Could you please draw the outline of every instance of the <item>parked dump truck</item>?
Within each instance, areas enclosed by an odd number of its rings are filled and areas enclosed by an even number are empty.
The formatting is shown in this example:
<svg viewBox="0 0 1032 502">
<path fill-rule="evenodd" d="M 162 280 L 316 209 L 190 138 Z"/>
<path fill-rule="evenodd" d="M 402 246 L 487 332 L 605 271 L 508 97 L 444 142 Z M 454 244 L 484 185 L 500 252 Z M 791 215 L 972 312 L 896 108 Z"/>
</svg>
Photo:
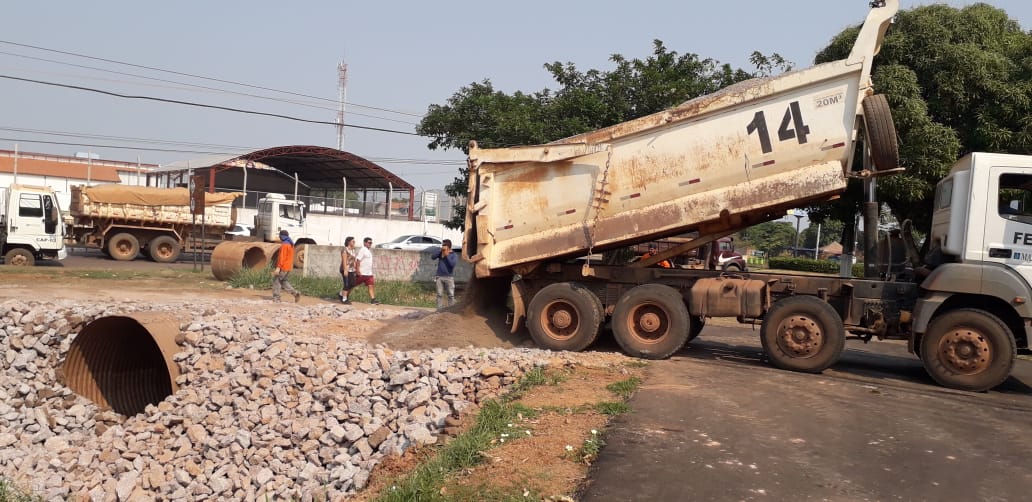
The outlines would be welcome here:
<svg viewBox="0 0 1032 502">
<path fill-rule="evenodd" d="M 0 190 L 0 249 L 6 265 L 17 266 L 33 266 L 38 260 L 49 259 L 63 259 L 67 256 L 64 244 L 64 229 L 61 223 L 61 212 L 58 199 L 53 190 L 48 187 L 13 184 L 5 189 Z"/>
<path fill-rule="evenodd" d="M 67 232 L 68 245 L 99 249 L 113 259 L 123 261 L 133 260 L 142 252 L 156 262 L 164 263 L 176 261 L 182 252 L 209 252 L 222 239 L 225 232 L 234 225 L 236 214 L 232 204 L 233 200 L 242 194 L 232 193 L 205 193 L 205 209 L 203 218 L 192 214 L 190 204 L 190 194 L 187 188 L 164 188 L 118 185 L 72 186 L 71 196 L 70 219 Z"/>
<path fill-rule="evenodd" d="M 1032 162 L 1027 158 L 979 155 L 962 160 L 940 187 L 931 238 L 942 242 L 939 260 L 929 260 L 930 274 L 923 280 L 838 277 L 656 268 L 651 265 L 763 221 L 780 218 L 787 210 L 838 197 L 852 178 L 860 178 L 873 196 L 875 177 L 899 171 L 895 131 L 886 100 L 874 93 L 870 77 L 872 60 L 898 8 L 898 0 L 874 1 L 849 58 L 778 76 L 747 81 L 656 114 L 544 145 L 484 150 L 471 142 L 469 156 L 470 177 L 463 254 L 473 264 L 481 298 L 497 298 L 499 284 L 511 295 L 513 332 L 525 324 L 537 345 L 554 350 L 583 350 L 593 342 L 607 317 L 616 340 L 626 353 L 645 358 L 667 358 L 700 333 L 708 317 L 733 317 L 744 323 L 761 325 L 760 338 L 767 357 L 776 367 L 818 373 L 838 361 L 848 335 L 861 339 L 904 339 L 940 385 L 982 391 L 1000 384 L 1011 372 L 1017 347 L 1027 349 L 1032 323 L 1032 258 L 1032 221 L 1008 220 L 986 209 L 996 204 L 995 190 L 1006 185 L 1012 196 L 1024 180 L 1032 181 Z M 699 237 L 631 265 L 591 259 L 620 248 L 694 231 Z M 852 156 L 860 150 L 865 169 L 853 170 Z M 878 204 L 865 204 L 865 222 L 876 224 L 869 211 Z M 876 245 L 865 245 L 876 256 Z"/>
</svg>

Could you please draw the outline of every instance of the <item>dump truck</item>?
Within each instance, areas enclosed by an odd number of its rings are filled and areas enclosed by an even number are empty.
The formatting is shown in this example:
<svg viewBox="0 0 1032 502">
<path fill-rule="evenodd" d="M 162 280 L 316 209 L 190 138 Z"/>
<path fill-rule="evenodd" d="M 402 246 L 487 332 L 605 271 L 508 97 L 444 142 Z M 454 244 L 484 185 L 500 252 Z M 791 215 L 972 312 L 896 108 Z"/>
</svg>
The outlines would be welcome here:
<svg viewBox="0 0 1032 502">
<path fill-rule="evenodd" d="M 886 100 L 873 92 L 871 63 L 898 8 L 897 0 L 874 2 L 848 58 L 777 76 L 746 81 L 658 113 L 544 145 L 489 149 L 470 143 L 468 162 L 470 175 L 462 256 L 473 264 L 479 301 L 503 305 L 510 301 L 513 333 L 525 327 L 539 347 L 579 352 L 593 343 L 607 318 L 617 343 L 629 355 L 655 359 L 669 357 L 702 331 L 707 318 L 727 317 L 759 327 L 761 346 L 772 365 L 794 371 L 821 372 L 839 360 L 847 338 L 906 340 L 934 380 L 945 386 L 976 391 L 992 388 L 1009 377 L 1018 347 L 1027 350 L 1032 323 L 1032 265 L 1032 221 L 1004 220 L 986 202 L 1004 182 L 1011 193 L 1032 177 L 1030 159 L 979 154 L 963 159 L 939 186 L 934 224 L 929 236 L 941 243 L 936 261 L 910 256 L 918 270 L 886 276 L 870 273 L 864 278 L 651 267 L 655 263 L 705 245 L 744 228 L 784 216 L 787 210 L 838 198 L 852 178 L 861 180 L 869 197 L 863 208 L 865 225 L 877 226 L 875 178 L 900 171 L 895 130 Z M 614 263 L 605 258 L 626 247 L 691 232 L 698 237 L 635 263 Z M 877 243 L 865 242 L 868 257 L 876 256 Z M 855 151 L 862 156 L 861 168 L 853 168 Z"/>
<path fill-rule="evenodd" d="M 191 209 L 190 193 L 187 188 L 168 188 L 116 185 L 80 186 L 72 186 L 70 212 L 66 239 L 67 245 L 98 249 L 115 260 L 125 261 L 134 260 L 142 252 L 155 262 L 164 263 L 177 261 L 182 252 L 210 252 L 236 220 L 236 211 L 231 203 L 240 193 L 205 193 L 205 205 L 203 217 L 194 215 Z"/>
<path fill-rule="evenodd" d="M 0 189 L 0 251 L 4 259 L 4 264 L 11 266 L 33 266 L 38 260 L 49 259 L 63 260 L 67 255 L 64 245 L 64 229 L 61 223 L 61 211 L 58 198 L 52 189 L 48 187 L 13 184 L 5 189 Z"/>
</svg>

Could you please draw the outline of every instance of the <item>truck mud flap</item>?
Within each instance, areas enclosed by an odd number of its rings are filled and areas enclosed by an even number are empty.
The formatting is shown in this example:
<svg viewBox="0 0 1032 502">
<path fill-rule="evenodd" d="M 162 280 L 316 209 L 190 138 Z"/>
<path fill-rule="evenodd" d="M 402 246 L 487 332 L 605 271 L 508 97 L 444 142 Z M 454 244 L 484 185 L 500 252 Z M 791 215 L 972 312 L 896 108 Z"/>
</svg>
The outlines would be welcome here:
<svg viewBox="0 0 1032 502">
<path fill-rule="evenodd" d="M 70 389 L 101 407 L 129 416 L 143 412 L 148 405 L 158 403 L 178 390 L 176 382 L 180 370 L 172 358 L 180 350 L 175 340 L 179 333 L 179 324 L 170 314 L 153 312 L 103 317 L 96 319 L 85 326 L 71 344 L 65 360 L 61 367 L 64 382 Z"/>
</svg>

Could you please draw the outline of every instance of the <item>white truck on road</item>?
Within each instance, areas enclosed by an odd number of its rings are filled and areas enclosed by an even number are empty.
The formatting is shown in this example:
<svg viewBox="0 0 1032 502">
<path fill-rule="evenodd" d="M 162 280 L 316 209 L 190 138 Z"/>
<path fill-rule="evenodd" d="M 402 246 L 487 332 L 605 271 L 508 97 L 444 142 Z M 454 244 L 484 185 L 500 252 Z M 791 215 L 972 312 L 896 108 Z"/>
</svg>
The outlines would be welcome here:
<svg viewBox="0 0 1032 502">
<path fill-rule="evenodd" d="M 6 265 L 21 266 L 30 266 L 43 259 L 64 259 L 67 254 L 64 245 L 64 228 L 58 199 L 53 190 L 47 187 L 14 184 L 5 189 L 0 189 L 2 200 L 0 207 L 0 249 Z"/>
<path fill-rule="evenodd" d="M 784 369 L 817 373 L 838 362 L 847 338 L 906 340 L 933 379 L 945 386 L 975 391 L 993 388 L 1009 377 L 1018 349 L 1028 350 L 1032 321 L 1032 215 L 1010 214 L 1032 209 L 1032 157 L 975 154 L 961 160 L 938 186 L 931 239 L 940 245 L 927 257 L 909 256 L 917 273 L 879 277 L 873 232 L 867 232 L 865 278 L 658 268 L 649 266 L 758 223 L 781 217 L 786 210 L 839 197 L 851 179 L 862 179 L 869 199 L 864 205 L 865 228 L 875 228 L 878 219 L 873 178 L 898 171 L 896 136 L 886 99 L 874 94 L 869 71 L 885 32 L 898 8 L 898 0 L 875 2 L 848 58 L 771 78 L 750 80 L 653 115 L 544 145 L 482 150 L 472 143 L 469 154 L 470 180 L 462 256 L 474 264 L 479 301 L 503 306 L 511 293 L 513 331 L 525 325 L 538 346 L 556 350 L 583 350 L 593 343 L 607 317 L 615 339 L 626 353 L 645 358 L 667 358 L 700 333 L 708 317 L 730 317 L 759 327 L 761 344 L 770 362 Z M 693 231 L 699 238 L 631 264 L 595 260 L 608 251 Z M 860 141 L 865 169 L 854 171 L 852 159 Z"/>
</svg>

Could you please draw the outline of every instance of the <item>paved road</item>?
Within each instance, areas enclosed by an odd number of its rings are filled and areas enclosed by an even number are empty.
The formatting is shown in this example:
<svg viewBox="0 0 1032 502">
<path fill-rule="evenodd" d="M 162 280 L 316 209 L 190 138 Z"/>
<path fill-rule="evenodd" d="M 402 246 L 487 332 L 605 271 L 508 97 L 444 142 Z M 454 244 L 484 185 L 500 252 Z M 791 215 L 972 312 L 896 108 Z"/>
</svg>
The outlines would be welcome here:
<svg viewBox="0 0 1032 502">
<path fill-rule="evenodd" d="M 133 261 L 117 261 L 106 256 L 98 250 L 89 250 L 81 248 L 69 249 L 69 256 L 62 261 L 50 260 L 37 261 L 39 267 L 58 267 L 67 269 L 116 270 L 124 271 L 129 270 L 139 271 L 143 270 L 180 269 L 192 269 L 194 265 L 194 255 L 190 253 L 183 253 L 178 261 L 174 263 L 163 264 L 154 262 L 142 255 Z M 206 270 L 210 264 L 206 261 L 199 261 L 197 265 L 203 265 Z M 202 259 L 201 255 L 197 255 L 198 259 Z"/>
<path fill-rule="evenodd" d="M 820 376 L 780 371 L 763 362 L 757 335 L 748 328 L 707 327 L 699 340 L 672 359 L 651 363 L 649 381 L 629 402 L 635 412 L 618 417 L 607 432 L 606 445 L 591 472 L 589 486 L 579 501 L 749 500 L 1030 500 L 1032 489 L 1032 362 L 1019 361 L 1013 378 L 989 393 L 966 393 L 938 387 L 901 342 L 851 342 L 841 362 Z"/>
</svg>

